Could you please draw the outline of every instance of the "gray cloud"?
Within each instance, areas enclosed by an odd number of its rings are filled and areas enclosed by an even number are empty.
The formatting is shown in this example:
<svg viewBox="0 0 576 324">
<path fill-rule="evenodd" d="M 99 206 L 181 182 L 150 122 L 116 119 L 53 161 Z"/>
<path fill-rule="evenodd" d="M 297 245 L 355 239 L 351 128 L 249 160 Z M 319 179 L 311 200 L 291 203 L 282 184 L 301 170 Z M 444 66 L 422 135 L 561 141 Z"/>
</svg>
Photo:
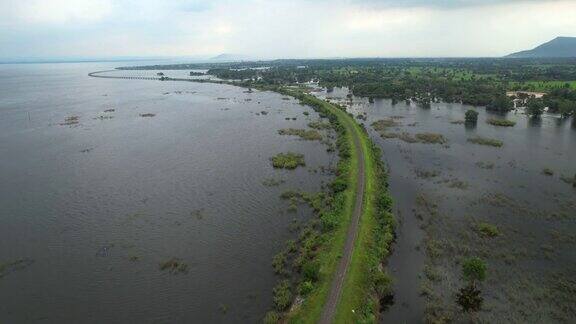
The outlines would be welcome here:
<svg viewBox="0 0 576 324">
<path fill-rule="evenodd" d="M 290 57 L 383 56 L 497 56 L 532 47 L 560 35 L 572 35 L 576 29 L 576 1 L 506 1 L 502 0 L 472 1 L 426 1 L 418 0 L 396 1 L 346 0 L 337 1 L 319 0 L 171 0 L 0 0 L 0 57 L 31 56 L 107 56 L 111 55 L 130 56 L 161 55 L 174 56 L 197 55 L 210 56 L 225 52 L 268 58 Z"/>
</svg>

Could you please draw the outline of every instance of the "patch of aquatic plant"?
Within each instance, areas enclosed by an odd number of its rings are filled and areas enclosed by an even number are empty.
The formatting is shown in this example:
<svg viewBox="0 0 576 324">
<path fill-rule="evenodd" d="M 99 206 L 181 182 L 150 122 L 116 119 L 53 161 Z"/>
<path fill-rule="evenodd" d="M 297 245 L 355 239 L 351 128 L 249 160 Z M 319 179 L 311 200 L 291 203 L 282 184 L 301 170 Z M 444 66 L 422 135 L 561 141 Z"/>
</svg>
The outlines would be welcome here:
<svg viewBox="0 0 576 324">
<path fill-rule="evenodd" d="M 493 169 L 495 165 L 494 164 L 493 162 L 486 162 L 480 161 L 475 163 L 476 165 L 477 166 L 483 169 Z"/>
<path fill-rule="evenodd" d="M 131 256 L 127 259 L 131 262 L 137 262 L 141 259 L 139 258 L 141 257 L 134 255 Z"/>
<path fill-rule="evenodd" d="M 107 109 L 103 111 L 106 113 L 108 113 L 115 112 L 115 109 Z"/>
<path fill-rule="evenodd" d="M 453 188 L 464 190 L 465 190 L 468 188 L 468 184 L 465 182 L 457 179 L 453 179 L 448 182 L 448 187 Z"/>
<path fill-rule="evenodd" d="M 437 267 L 429 265 L 425 265 L 424 268 L 424 274 L 428 280 L 435 282 L 438 282 L 442 280 L 442 276 L 441 272 L 437 269 Z"/>
<path fill-rule="evenodd" d="M 159 269 L 162 271 L 166 271 L 172 274 L 183 273 L 187 273 L 188 271 L 188 264 L 184 263 L 182 259 L 178 258 L 172 258 L 168 260 L 161 263 L 160 262 Z"/>
<path fill-rule="evenodd" d="M 115 118 L 113 117 L 115 116 L 101 115 L 99 116 L 94 118 L 94 119 L 99 120 L 107 120 Z"/>
<path fill-rule="evenodd" d="M 65 126 L 71 126 L 79 124 L 79 121 L 80 117 L 78 116 L 69 116 L 64 119 L 64 122 L 63 122 L 58 125 Z"/>
<path fill-rule="evenodd" d="M 509 127 L 515 126 L 516 122 L 504 119 L 488 118 L 486 121 L 488 124 L 496 126 Z"/>
<path fill-rule="evenodd" d="M 572 184 L 576 189 L 576 173 L 575 175 L 571 177 L 572 176 L 564 175 L 564 174 L 560 176 L 560 179 L 564 182 L 568 184 Z"/>
<path fill-rule="evenodd" d="M 417 177 L 425 179 L 433 178 L 439 176 L 440 174 L 440 172 L 436 170 L 432 170 L 416 169 L 415 172 Z"/>
<path fill-rule="evenodd" d="M 140 117 L 153 117 L 156 115 L 153 113 L 143 113 L 145 114 L 140 114 Z"/>
<path fill-rule="evenodd" d="M 460 125 L 465 124 L 465 121 L 463 120 L 455 120 L 450 122 L 451 124 Z"/>
<path fill-rule="evenodd" d="M 500 232 L 497 226 L 486 222 L 481 222 L 477 224 L 476 224 L 475 228 L 478 233 L 482 236 L 491 238 L 500 235 Z"/>
<path fill-rule="evenodd" d="M 285 129 L 281 129 L 277 131 L 281 135 L 287 135 L 298 136 L 303 139 L 306 140 L 322 140 L 322 135 L 316 130 L 294 129 L 296 128 L 289 128 Z"/>
<path fill-rule="evenodd" d="M 492 139 L 478 136 L 478 137 L 469 138 L 467 141 L 474 144 L 484 145 L 489 146 L 498 147 L 502 147 L 504 143 L 501 141 L 496 139 Z"/>
<path fill-rule="evenodd" d="M 432 133 L 419 133 L 415 135 L 416 139 L 421 143 L 430 144 L 444 144 L 448 141 L 447 140 L 442 134 Z"/>
<path fill-rule="evenodd" d="M 393 119 L 392 118 L 388 118 L 386 119 L 379 120 L 377 121 L 372 123 L 371 126 L 378 132 L 384 132 L 388 130 L 388 128 L 399 126 L 400 124 Z"/>
<path fill-rule="evenodd" d="M 271 187 L 278 186 L 286 182 L 284 179 L 267 178 L 263 180 L 262 183 L 264 186 Z"/>
<path fill-rule="evenodd" d="M 308 127 L 315 129 L 328 129 L 332 127 L 330 123 L 328 122 L 324 122 L 320 120 L 316 121 L 313 121 L 308 123 Z"/>
<path fill-rule="evenodd" d="M 204 218 L 204 209 L 195 209 L 197 210 L 193 210 L 190 214 L 191 216 L 196 218 L 196 219 L 200 220 Z"/>
<path fill-rule="evenodd" d="M 390 139 L 394 138 L 399 139 L 407 143 L 417 143 L 420 141 L 414 137 L 410 134 L 406 132 L 396 133 L 391 132 L 387 132 L 385 133 L 381 133 L 381 137 L 384 138 Z"/>
<path fill-rule="evenodd" d="M 542 170 L 542 174 L 549 176 L 553 176 L 554 175 L 554 171 L 552 169 L 548 168 L 543 168 Z"/>
<path fill-rule="evenodd" d="M 28 267 L 34 263 L 34 260 L 30 259 L 19 259 L 17 260 L 4 263 L 0 263 L 0 278 L 1 278 L 11 273 L 22 270 Z"/>
<path fill-rule="evenodd" d="M 288 190 L 283 192 L 280 197 L 285 200 L 289 200 L 291 206 L 293 205 L 295 206 L 299 203 L 307 203 L 315 212 L 319 212 L 323 210 L 328 202 L 329 197 L 326 193 L 322 192 L 315 193 L 311 193 L 300 191 Z"/>
<path fill-rule="evenodd" d="M 285 153 L 280 153 L 270 159 L 274 168 L 296 169 L 299 166 L 305 166 L 304 156 L 305 155 L 291 152 Z"/>
</svg>

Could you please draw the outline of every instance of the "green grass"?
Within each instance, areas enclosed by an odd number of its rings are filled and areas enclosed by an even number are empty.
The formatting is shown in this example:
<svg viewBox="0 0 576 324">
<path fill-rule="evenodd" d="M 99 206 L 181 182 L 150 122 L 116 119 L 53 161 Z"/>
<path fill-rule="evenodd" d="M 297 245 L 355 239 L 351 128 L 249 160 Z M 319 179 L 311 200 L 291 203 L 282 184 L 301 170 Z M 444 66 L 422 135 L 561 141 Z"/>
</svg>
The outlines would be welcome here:
<svg viewBox="0 0 576 324">
<path fill-rule="evenodd" d="M 353 127 L 354 123 L 346 113 L 325 102 L 318 99 L 309 97 L 309 99 L 321 105 L 325 108 L 330 110 L 343 125 L 348 133 L 345 139 L 351 148 L 349 163 L 349 170 L 347 180 L 349 184 L 343 193 L 344 203 L 338 226 L 327 236 L 321 247 L 317 260 L 320 267 L 319 279 L 314 290 L 310 293 L 301 306 L 286 316 L 289 323 L 316 323 L 320 317 L 327 297 L 336 267 L 340 259 L 352 213 L 356 190 L 358 163 L 356 156 L 356 148 L 350 134 L 351 131 L 356 131 Z"/>
<path fill-rule="evenodd" d="M 335 323 L 352 323 L 360 321 L 374 321 L 378 309 L 379 295 L 390 293 L 391 278 L 379 268 L 380 262 L 388 253 L 393 236 L 393 222 L 391 212 L 391 200 L 386 188 L 386 174 L 379 150 L 372 142 L 363 128 L 349 115 L 338 107 L 311 96 L 306 96 L 304 103 L 317 105 L 330 112 L 345 130 L 345 139 L 350 149 L 348 161 L 347 176 L 345 180 L 347 186 L 340 186 L 338 177 L 333 183 L 333 188 L 342 187 L 343 207 L 335 228 L 326 235 L 316 260 L 319 266 L 319 277 L 314 289 L 299 307 L 287 315 L 287 323 L 316 323 L 320 317 L 329 292 L 336 266 L 340 261 L 355 201 L 359 162 L 356 156 L 357 150 L 362 150 L 364 155 L 365 185 L 363 211 L 360 221 L 357 238 L 335 317 Z M 360 140 L 360 147 L 356 147 L 351 134 L 357 134 Z"/>
<path fill-rule="evenodd" d="M 374 280 L 378 271 L 378 265 L 384 256 L 388 255 L 388 249 L 392 239 L 391 227 L 384 233 L 379 227 L 376 202 L 384 193 L 378 180 L 380 175 L 375 167 L 375 162 L 380 160 L 380 155 L 375 151 L 369 138 L 356 124 L 355 126 L 361 137 L 361 147 L 365 155 L 365 196 L 362 215 L 356 242 L 347 276 L 344 283 L 341 299 L 337 309 L 335 323 L 355 323 L 368 320 L 370 322 L 375 320 L 375 315 L 378 310 L 378 301 L 373 290 Z M 378 233 L 386 236 L 383 241 L 378 239 Z M 379 273 L 387 279 L 387 283 L 391 283 L 386 273 Z"/>
</svg>

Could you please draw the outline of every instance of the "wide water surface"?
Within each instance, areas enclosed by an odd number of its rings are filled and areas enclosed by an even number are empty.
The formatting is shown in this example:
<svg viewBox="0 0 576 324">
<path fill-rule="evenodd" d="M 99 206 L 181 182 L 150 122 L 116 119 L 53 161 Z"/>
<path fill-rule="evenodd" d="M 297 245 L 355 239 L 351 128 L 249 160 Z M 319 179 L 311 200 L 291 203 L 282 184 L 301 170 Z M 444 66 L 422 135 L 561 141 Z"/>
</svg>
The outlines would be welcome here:
<svg viewBox="0 0 576 324">
<path fill-rule="evenodd" d="M 87 63 L 83 64 L 50 64 L 0 65 L 0 266 L 0 323 L 67 322 L 98 323 L 125 322 L 184 323 L 259 322 L 272 304 L 272 288 L 276 281 L 271 268 L 271 259 L 292 235 L 288 227 L 311 218 L 311 212 L 302 205 L 296 213 L 287 213 L 288 204 L 278 197 L 285 189 L 320 190 L 321 183 L 331 177 L 312 170 L 334 164 L 335 155 L 327 153 L 323 144 L 277 135 L 277 129 L 286 127 L 305 128 L 306 123 L 317 118 L 315 112 L 275 93 L 262 92 L 246 93 L 244 89 L 227 85 L 90 78 L 86 73 L 113 68 L 117 63 Z M 304 153 L 307 166 L 293 171 L 273 170 L 268 158 L 285 150 Z M 174 274 L 160 270 L 158 264 L 177 257 L 188 266 L 188 272 Z M 262 181 L 267 178 L 284 179 L 285 183 L 276 187 L 263 186 Z M 66 117 L 77 116 L 77 124 L 66 125 Z M 149 113 L 155 117 L 140 117 Z"/>
</svg>

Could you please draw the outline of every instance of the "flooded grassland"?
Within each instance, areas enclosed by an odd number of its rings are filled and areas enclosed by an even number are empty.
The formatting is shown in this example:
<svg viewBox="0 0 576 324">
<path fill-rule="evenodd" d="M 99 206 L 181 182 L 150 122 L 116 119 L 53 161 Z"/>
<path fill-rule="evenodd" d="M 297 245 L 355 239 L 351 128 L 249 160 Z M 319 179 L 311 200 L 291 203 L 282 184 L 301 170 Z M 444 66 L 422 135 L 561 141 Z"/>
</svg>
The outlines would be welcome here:
<svg viewBox="0 0 576 324">
<path fill-rule="evenodd" d="M 317 94 L 346 105 L 359 121 L 365 124 L 373 138 L 381 147 L 390 172 L 389 182 L 399 226 L 393 254 L 388 261 L 395 281 L 395 303 L 381 315 L 383 322 L 438 322 L 459 321 L 467 318 L 456 302 L 456 294 L 464 284 L 461 274 L 462 260 L 468 257 L 480 257 L 488 264 L 487 279 L 479 285 L 484 299 L 482 310 L 473 317 L 482 322 L 568 322 L 576 316 L 576 256 L 573 252 L 576 244 L 576 190 L 573 183 L 576 170 L 576 126 L 572 121 L 545 115 L 539 120 L 531 120 L 519 112 L 502 116 L 490 114 L 483 109 L 459 104 L 433 103 L 429 110 L 404 101 L 393 106 L 390 100 L 375 100 L 371 104 L 367 98 L 347 97 L 347 89 L 336 89 L 330 93 L 321 92 Z M 477 126 L 463 124 L 465 111 L 473 108 L 479 112 Z M 504 127 L 492 122 L 491 118 L 512 120 L 516 125 Z"/>
</svg>

